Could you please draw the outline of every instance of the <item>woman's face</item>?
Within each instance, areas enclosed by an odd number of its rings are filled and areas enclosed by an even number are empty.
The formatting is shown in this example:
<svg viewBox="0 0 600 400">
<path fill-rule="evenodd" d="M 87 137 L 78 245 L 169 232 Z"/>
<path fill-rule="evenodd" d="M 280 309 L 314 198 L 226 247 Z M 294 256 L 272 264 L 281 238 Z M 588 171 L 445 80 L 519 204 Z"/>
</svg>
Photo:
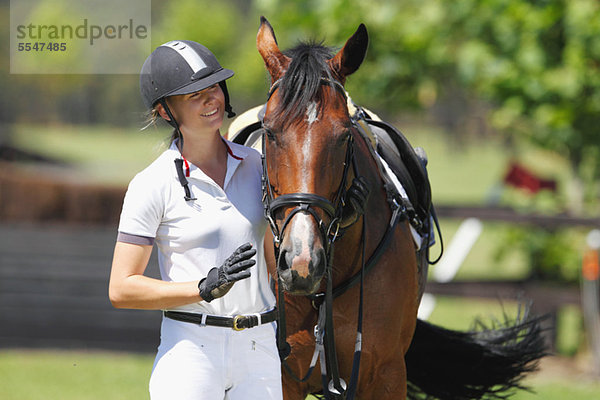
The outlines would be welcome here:
<svg viewBox="0 0 600 400">
<path fill-rule="evenodd" d="M 167 98 L 168 103 L 179 125 L 181 130 L 192 133 L 198 131 L 210 131 L 210 134 L 221 128 L 224 116 L 225 101 L 223 92 L 219 84 L 216 84 L 200 91 L 188 94 L 172 96 Z"/>
</svg>

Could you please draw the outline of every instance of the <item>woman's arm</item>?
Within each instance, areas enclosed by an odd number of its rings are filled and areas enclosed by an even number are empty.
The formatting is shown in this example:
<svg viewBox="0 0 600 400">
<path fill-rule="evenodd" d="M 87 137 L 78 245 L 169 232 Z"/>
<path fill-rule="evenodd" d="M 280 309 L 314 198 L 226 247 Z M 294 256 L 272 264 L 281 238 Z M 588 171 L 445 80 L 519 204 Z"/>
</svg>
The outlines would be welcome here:
<svg viewBox="0 0 600 400">
<path fill-rule="evenodd" d="M 117 242 L 115 247 L 109 285 L 109 298 L 114 307 L 119 308 L 142 309 L 166 309 L 202 301 L 198 288 L 198 281 L 186 282 L 168 282 L 144 276 L 144 272 L 146 268 L 152 252 L 152 246 L 132 244 L 121 242 Z"/>
</svg>

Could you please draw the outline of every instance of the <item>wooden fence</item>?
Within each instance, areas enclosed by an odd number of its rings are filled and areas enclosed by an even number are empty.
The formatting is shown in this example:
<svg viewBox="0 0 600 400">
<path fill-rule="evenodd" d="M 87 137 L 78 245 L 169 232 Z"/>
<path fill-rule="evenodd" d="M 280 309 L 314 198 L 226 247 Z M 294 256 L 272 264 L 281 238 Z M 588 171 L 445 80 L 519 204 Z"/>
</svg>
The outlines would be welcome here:
<svg viewBox="0 0 600 400">
<path fill-rule="evenodd" d="M 123 310 L 114 309 L 108 300 L 108 281 L 116 232 L 115 228 L 56 225 L 0 224 L 0 347 L 45 347 L 124 350 L 145 352 L 155 350 L 159 340 L 160 311 Z M 154 255 L 148 268 L 150 276 L 159 276 Z"/>
</svg>

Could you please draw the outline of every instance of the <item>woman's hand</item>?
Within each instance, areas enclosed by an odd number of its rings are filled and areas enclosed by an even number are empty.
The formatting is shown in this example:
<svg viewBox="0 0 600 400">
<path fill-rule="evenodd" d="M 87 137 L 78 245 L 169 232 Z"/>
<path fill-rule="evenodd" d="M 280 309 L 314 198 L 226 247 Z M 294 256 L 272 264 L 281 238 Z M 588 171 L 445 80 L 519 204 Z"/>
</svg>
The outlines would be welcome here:
<svg viewBox="0 0 600 400">
<path fill-rule="evenodd" d="M 199 292 L 204 301 L 210 302 L 216 298 L 224 296 L 231 288 L 236 281 L 250 277 L 250 273 L 249 268 L 255 265 L 256 261 L 251 259 L 256 253 L 256 251 L 249 242 L 241 246 L 225 261 L 221 267 L 215 267 L 210 270 L 206 278 L 202 279 L 198 285 Z"/>
</svg>

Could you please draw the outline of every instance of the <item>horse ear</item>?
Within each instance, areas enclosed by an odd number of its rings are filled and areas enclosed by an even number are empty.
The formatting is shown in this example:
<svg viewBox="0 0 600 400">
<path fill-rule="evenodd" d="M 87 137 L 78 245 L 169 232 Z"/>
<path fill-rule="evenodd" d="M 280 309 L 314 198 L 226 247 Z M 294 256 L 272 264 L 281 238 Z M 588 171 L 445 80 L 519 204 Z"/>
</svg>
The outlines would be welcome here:
<svg viewBox="0 0 600 400">
<path fill-rule="evenodd" d="M 357 30 L 347 41 L 344 46 L 330 61 L 330 65 L 333 71 L 337 73 L 342 82 L 345 81 L 345 77 L 355 72 L 361 65 L 366 55 L 369 40 L 367 30 L 365 24 L 360 24 Z"/>
<path fill-rule="evenodd" d="M 277 80 L 284 74 L 288 67 L 291 59 L 283 54 L 278 47 L 273 28 L 265 17 L 261 16 L 260 20 L 261 22 L 257 37 L 257 48 L 263 59 L 266 67 L 274 83 Z"/>
</svg>

